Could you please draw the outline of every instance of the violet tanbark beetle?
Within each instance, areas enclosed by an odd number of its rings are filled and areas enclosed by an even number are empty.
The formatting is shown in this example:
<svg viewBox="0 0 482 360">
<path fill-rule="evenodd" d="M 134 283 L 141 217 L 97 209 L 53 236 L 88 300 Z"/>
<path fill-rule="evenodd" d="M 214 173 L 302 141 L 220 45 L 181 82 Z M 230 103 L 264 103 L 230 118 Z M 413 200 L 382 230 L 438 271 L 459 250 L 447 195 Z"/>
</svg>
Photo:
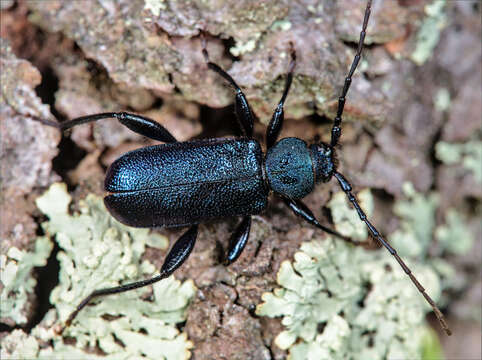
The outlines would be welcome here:
<svg viewBox="0 0 482 360">
<path fill-rule="evenodd" d="M 204 41 L 203 52 L 208 68 L 222 76 L 235 91 L 235 112 L 244 137 L 232 139 L 213 139 L 179 142 L 163 126 L 148 118 L 124 112 L 95 114 L 74 119 L 60 124 L 43 121 L 62 130 L 82 124 L 108 118 L 115 118 L 132 131 L 165 144 L 141 148 L 124 154 L 109 167 L 105 180 L 105 190 L 110 193 L 104 199 L 107 209 L 119 221 L 132 227 L 190 227 L 175 243 L 164 260 L 159 275 L 149 279 L 115 287 L 96 290 L 84 299 L 70 315 L 63 328 L 69 326 L 79 312 L 95 297 L 128 291 L 154 283 L 169 276 L 186 261 L 195 244 L 199 223 L 218 218 L 237 217 L 243 218 L 230 238 L 225 264 L 229 265 L 240 256 L 249 238 L 251 216 L 262 212 L 267 206 L 269 192 L 279 196 L 294 213 L 321 230 L 342 238 L 343 236 L 319 223 L 311 211 L 301 200 L 314 190 L 316 184 L 325 183 L 335 178 L 373 237 L 393 255 L 402 268 L 433 309 L 442 327 L 447 334 L 451 333 L 443 315 L 404 262 L 366 217 L 353 193 L 349 182 L 337 169 L 335 159 L 335 148 L 340 139 L 342 118 L 346 97 L 361 57 L 372 1 L 368 0 L 357 49 L 338 101 L 338 107 L 331 133 L 331 143 L 320 142 L 308 146 L 305 141 L 297 138 L 285 138 L 278 141 L 278 136 L 282 128 L 284 115 L 283 107 L 292 82 L 296 61 L 295 51 L 291 49 L 291 60 L 283 93 L 266 131 L 267 154 L 263 154 L 260 144 L 253 137 L 254 118 L 245 95 L 231 76 L 215 63 L 210 62 Z"/>
</svg>

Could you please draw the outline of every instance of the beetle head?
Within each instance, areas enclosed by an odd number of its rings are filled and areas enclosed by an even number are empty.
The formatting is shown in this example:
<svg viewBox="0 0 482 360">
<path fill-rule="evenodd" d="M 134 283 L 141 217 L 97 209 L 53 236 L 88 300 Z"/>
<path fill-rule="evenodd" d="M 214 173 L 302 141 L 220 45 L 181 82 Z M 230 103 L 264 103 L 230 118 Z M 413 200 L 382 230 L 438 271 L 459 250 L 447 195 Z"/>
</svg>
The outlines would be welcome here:
<svg viewBox="0 0 482 360">
<path fill-rule="evenodd" d="M 334 148 L 327 144 L 322 142 L 313 144 L 309 147 L 313 163 L 315 175 L 315 179 L 316 183 L 324 182 L 328 182 L 331 178 L 336 170 L 336 161 L 335 152 Z"/>
</svg>

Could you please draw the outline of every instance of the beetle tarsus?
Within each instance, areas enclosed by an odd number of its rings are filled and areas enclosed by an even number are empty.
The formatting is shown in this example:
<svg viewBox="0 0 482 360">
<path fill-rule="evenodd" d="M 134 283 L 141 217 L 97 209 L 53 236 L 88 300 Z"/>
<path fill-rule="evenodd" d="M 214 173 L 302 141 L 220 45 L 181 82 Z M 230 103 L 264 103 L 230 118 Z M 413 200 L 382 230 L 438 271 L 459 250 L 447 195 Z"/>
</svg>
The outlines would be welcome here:
<svg viewBox="0 0 482 360">
<path fill-rule="evenodd" d="M 114 287 L 95 290 L 80 302 L 76 309 L 70 314 L 63 327 L 59 330 L 59 334 L 62 334 L 64 330 L 70 326 L 79 312 L 95 298 L 107 295 L 115 294 L 140 288 L 152 284 L 168 277 L 187 259 L 193 248 L 196 240 L 198 227 L 195 225 L 189 228 L 176 242 L 166 257 L 163 265 L 160 274 L 150 279 L 143 280 Z"/>
</svg>

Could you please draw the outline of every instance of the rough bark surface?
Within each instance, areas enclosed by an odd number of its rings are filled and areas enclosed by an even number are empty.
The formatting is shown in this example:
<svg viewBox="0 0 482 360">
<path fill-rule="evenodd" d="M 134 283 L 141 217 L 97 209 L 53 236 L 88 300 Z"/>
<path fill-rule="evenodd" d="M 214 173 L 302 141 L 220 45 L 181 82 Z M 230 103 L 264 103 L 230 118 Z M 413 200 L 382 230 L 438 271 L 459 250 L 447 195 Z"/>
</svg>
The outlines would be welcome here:
<svg viewBox="0 0 482 360">
<path fill-rule="evenodd" d="M 232 110 L 233 92 L 217 74 L 207 70 L 201 51 L 201 32 L 206 38 L 211 61 L 222 65 L 243 89 L 258 119 L 254 135 L 261 141 L 272 112 L 281 96 L 289 60 L 289 44 L 293 42 L 297 57 L 293 85 L 285 107 L 286 117 L 282 137 L 295 136 L 310 141 L 319 138 L 328 141 L 340 89 L 356 48 L 365 6 L 359 0 L 322 1 L 85 1 L 32 1 L 2 2 L 0 55 L 1 75 L 1 218 L 2 255 L 12 247 L 31 250 L 37 228 L 34 198 L 59 176 L 72 187 L 75 200 L 93 192 L 101 195 L 104 169 L 123 152 L 151 143 L 112 120 L 76 128 L 60 142 L 60 154 L 52 164 L 61 137 L 56 130 L 43 125 L 31 118 L 63 120 L 92 113 L 127 110 L 148 116 L 160 122 L 180 140 L 238 134 Z M 427 59 L 418 64 L 416 54 L 425 41 L 418 36 L 428 17 L 425 0 L 374 1 L 363 58 L 347 97 L 341 142 L 338 152 L 339 168 L 357 189 L 368 187 L 375 190 L 376 208 L 373 221 L 383 233 L 391 233 L 400 226 L 392 211 L 393 204 L 403 197 L 403 185 L 410 181 L 417 192 L 441 194 L 436 224 L 442 224 L 450 207 L 464 215 L 468 228 L 476 240 L 481 238 L 480 217 L 481 184 L 476 172 L 470 171 L 464 162 L 446 163 L 436 156 L 437 142 L 464 144 L 481 140 L 481 87 L 480 5 L 475 1 L 448 1 L 443 9 L 444 19 L 436 26 L 441 38 L 428 51 Z M 284 359 L 287 353 L 274 346 L 274 335 L 282 330 L 281 320 L 255 317 L 254 310 L 263 293 L 276 289 L 276 275 L 282 261 L 293 258 L 301 243 L 309 241 L 317 231 L 301 222 L 274 197 L 267 212 L 253 221 L 250 240 L 240 259 L 228 269 L 221 265 L 223 251 L 238 220 L 202 225 L 196 247 L 188 261 L 175 275 L 182 280 L 192 278 L 199 290 L 189 310 L 185 329 L 194 345 L 194 359 Z M 452 260 L 463 278 L 449 295 L 446 306 L 457 332 L 454 338 L 461 339 L 481 330 L 464 316 L 480 299 L 480 242 L 469 255 Z M 318 188 L 304 200 L 320 219 L 328 212 L 321 209 L 338 189 L 334 181 Z M 467 346 L 462 350 L 454 339 L 446 342 L 446 357 L 471 356 L 479 350 Z M 160 268 L 164 254 L 148 248 L 144 257 Z M 2 318 L 5 333 L 25 324 Z M 34 293 L 24 312 L 29 320 L 33 318 Z M 173 242 L 180 232 L 161 230 Z"/>
</svg>

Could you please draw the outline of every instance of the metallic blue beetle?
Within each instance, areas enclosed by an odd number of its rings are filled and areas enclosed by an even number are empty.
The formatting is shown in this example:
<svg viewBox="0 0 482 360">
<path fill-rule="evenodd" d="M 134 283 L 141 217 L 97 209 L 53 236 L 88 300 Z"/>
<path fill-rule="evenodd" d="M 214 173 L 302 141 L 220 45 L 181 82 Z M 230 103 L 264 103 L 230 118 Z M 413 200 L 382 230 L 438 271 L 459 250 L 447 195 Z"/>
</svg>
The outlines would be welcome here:
<svg viewBox="0 0 482 360">
<path fill-rule="evenodd" d="M 230 75 L 217 65 L 210 61 L 203 38 L 203 53 L 208 67 L 226 79 L 236 92 L 235 103 L 236 116 L 244 136 L 233 139 L 214 139 L 179 142 L 163 127 L 153 120 L 130 113 L 102 113 L 74 119 L 56 126 L 65 129 L 81 124 L 107 118 L 114 118 L 133 131 L 166 144 L 142 148 L 125 154 L 115 161 L 108 170 L 105 181 L 105 190 L 110 193 L 105 199 L 105 204 L 112 215 L 122 223 L 135 227 L 175 227 L 190 226 L 188 230 L 178 239 L 169 252 L 158 276 L 146 280 L 111 288 L 96 290 L 83 300 L 69 317 L 64 328 L 70 324 L 80 310 L 94 297 L 127 291 L 154 283 L 172 274 L 188 257 L 194 246 L 198 230 L 198 224 L 212 219 L 230 217 L 243 217 L 230 239 L 225 264 L 230 264 L 238 258 L 245 246 L 249 236 L 252 215 L 258 214 L 266 208 L 270 192 L 280 196 L 292 211 L 316 227 L 345 240 L 351 240 L 320 224 L 301 199 L 313 191 L 315 184 L 328 181 L 334 176 L 372 235 L 393 255 L 418 289 L 432 306 L 443 328 L 450 332 L 440 311 L 393 248 L 387 243 L 367 218 L 351 191 L 351 185 L 337 170 L 335 164 L 335 149 L 341 134 L 341 124 L 346 95 L 361 56 L 371 5 L 369 0 L 366 9 L 358 47 L 338 101 L 338 108 L 331 134 L 331 144 L 321 142 L 308 146 L 303 140 L 296 138 L 284 138 L 277 142 L 284 116 L 283 106 L 290 88 L 296 62 L 295 52 L 291 43 L 291 60 L 283 94 L 268 126 L 266 135 L 267 153 L 264 157 L 259 142 L 252 138 L 253 130 L 253 116 L 245 95 Z"/>
<path fill-rule="evenodd" d="M 105 203 L 108 209 L 115 218 L 126 225 L 137 227 L 186 226 L 224 217 L 243 216 L 258 214 L 266 208 L 270 189 L 275 193 L 286 198 L 294 200 L 301 199 L 313 191 L 316 182 L 325 181 L 331 178 L 334 170 L 332 149 L 324 144 L 316 144 L 308 147 L 303 140 L 296 138 L 287 138 L 283 139 L 270 148 L 264 160 L 260 144 L 256 140 L 245 138 L 237 139 L 212 139 L 152 146 L 132 151 L 124 155 L 113 163 L 108 170 L 105 182 L 105 190 L 112 193 L 105 198 Z"/>
</svg>

